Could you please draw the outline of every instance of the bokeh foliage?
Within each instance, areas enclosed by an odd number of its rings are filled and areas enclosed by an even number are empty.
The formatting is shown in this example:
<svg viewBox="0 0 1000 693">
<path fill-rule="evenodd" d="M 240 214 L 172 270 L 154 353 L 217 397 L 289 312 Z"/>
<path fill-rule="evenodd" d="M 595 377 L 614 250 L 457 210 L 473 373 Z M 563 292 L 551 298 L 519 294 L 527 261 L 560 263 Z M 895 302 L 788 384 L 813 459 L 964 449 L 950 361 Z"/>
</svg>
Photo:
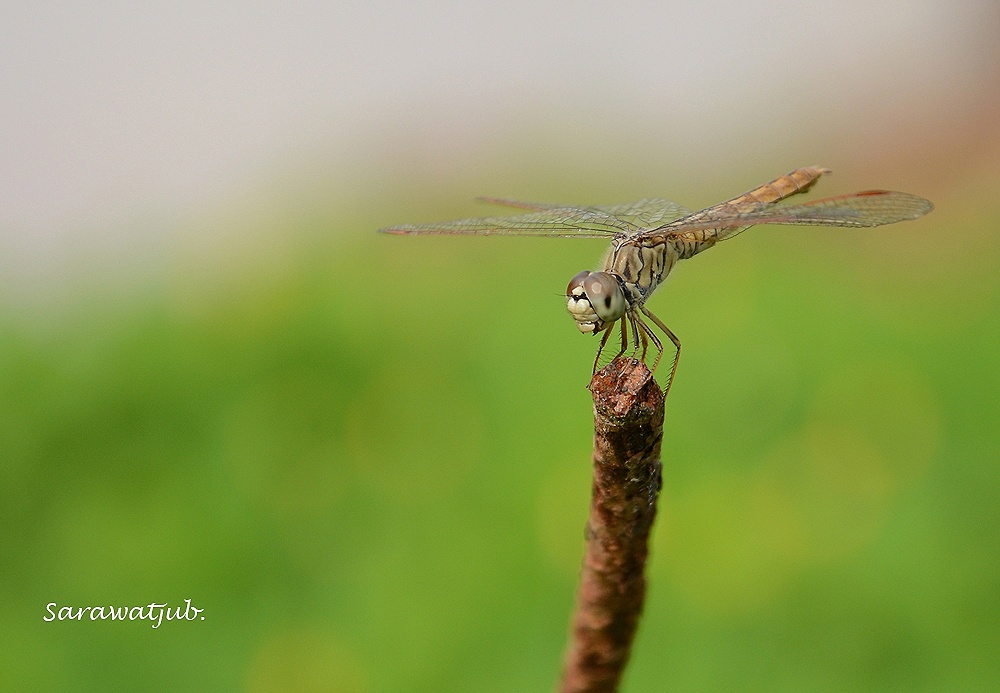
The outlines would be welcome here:
<svg viewBox="0 0 1000 693">
<path fill-rule="evenodd" d="M 600 242 L 531 239 L 397 238 L 373 234 L 378 225 L 476 214 L 443 190 L 413 189 L 388 207 L 360 203 L 210 227 L 173 247 L 161 273 L 126 287 L 88 284 L 29 318 L 11 298 L 0 321 L 0 453 L 3 460 L 0 685 L 7 690 L 158 690 L 547 691 L 556 681 L 572 604 L 589 493 L 590 403 L 586 388 L 594 343 L 576 333 L 559 297 L 567 280 L 603 252 Z M 649 304 L 684 341 L 684 357 L 667 408 L 664 487 L 650 566 L 650 593 L 624 690 L 985 690 L 1000 677 L 1000 444 L 1000 367 L 1000 254 L 996 249 L 997 208 L 945 197 L 928 219 L 872 232 L 758 228 L 682 265 Z M 205 611 L 205 621 L 182 623 L 43 622 L 45 605 L 179 603 L 188 598 Z M 580 190 L 560 191 L 563 199 L 606 204 L 644 195 Z"/>
</svg>

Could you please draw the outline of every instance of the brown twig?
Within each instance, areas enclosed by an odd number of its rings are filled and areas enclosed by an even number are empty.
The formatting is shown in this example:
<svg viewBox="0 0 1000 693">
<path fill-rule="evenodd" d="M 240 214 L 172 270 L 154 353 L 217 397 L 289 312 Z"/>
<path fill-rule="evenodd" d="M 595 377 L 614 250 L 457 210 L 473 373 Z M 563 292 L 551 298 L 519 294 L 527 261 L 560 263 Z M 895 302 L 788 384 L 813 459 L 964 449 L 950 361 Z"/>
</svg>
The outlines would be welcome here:
<svg viewBox="0 0 1000 693">
<path fill-rule="evenodd" d="M 586 547 L 569 651 L 566 657 L 560 691 L 564 693 L 615 692 L 626 664 L 644 601 L 645 589 L 644 569 L 648 551 L 647 542 L 656 512 L 656 499 L 661 486 L 661 465 L 659 460 L 664 414 L 664 398 L 646 365 L 632 359 L 617 359 L 593 376 L 590 386 L 594 402 L 595 421 L 593 494 L 586 534 Z"/>
</svg>

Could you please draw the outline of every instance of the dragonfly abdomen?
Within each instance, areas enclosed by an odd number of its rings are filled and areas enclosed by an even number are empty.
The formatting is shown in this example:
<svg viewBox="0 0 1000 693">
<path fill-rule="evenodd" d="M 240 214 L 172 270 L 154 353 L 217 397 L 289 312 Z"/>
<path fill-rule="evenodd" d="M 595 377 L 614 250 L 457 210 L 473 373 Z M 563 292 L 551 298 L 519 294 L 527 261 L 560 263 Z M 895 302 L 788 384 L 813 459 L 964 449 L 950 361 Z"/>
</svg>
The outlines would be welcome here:
<svg viewBox="0 0 1000 693">
<path fill-rule="evenodd" d="M 710 247 L 714 246 L 720 238 L 720 230 L 716 229 L 708 229 L 697 234 L 697 237 L 690 238 L 686 237 L 678 237 L 674 238 L 670 241 L 673 246 L 678 259 L 687 259 Z"/>
<path fill-rule="evenodd" d="M 735 216 L 759 208 L 761 205 L 775 203 L 793 195 L 808 191 L 822 175 L 831 171 L 821 167 L 811 166 L 797 169 L 749 191 L 728 201 L 713 206 L 682 218 L 676 223 L 691 225 L 713 218 Z"/>
</svg>

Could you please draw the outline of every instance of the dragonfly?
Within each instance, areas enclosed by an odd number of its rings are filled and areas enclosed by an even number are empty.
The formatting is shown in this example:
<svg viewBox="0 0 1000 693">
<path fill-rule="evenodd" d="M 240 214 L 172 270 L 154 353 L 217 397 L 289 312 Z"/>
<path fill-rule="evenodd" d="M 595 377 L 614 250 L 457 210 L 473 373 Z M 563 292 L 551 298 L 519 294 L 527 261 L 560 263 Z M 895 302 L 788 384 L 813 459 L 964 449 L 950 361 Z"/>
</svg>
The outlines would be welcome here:
<svg viewBox="0 0 1000 693">
<path fill-rule="evenodd" d="M 679 260 L 687 259 L 757 224 L 770 224 L 858 228 L 879 226 L 922 217 L 934 208 L 931 202 L 914 194 L 882 190 L 871 190 L 840 195 L 795 205 L 778 205 L 783 199 L 808 191 L 829 169 L 817 166 L 799 168 L 724 202 L 693 212 L 669 200 L 655 198 L 608 206 L 578 206 L 527 202 L 491 197 L 478 198 L 483 201 L 523 210 L 527 213 L 421 224 L 406 224 L 380 229 L 383 233 L 402 235 L 504 235 L 607 239 L 611 243 L 599 270 L 578 272 L 570 281 L 566 290 L 567 308 L 581 333 L 601 336 L 594 364 L 594 373 L 616 325 L 620 326 L 620 348 L 614 360 L 624 355 L 632 344 L 631 358 L 646 362 L 650 344 L 657 351 L 650 371 L 655 371 L 664 352 L 663 342 L 647 320 L 672 342 L 674 355 L 663 393 L 668 393 L 679 363 L 681 343 L 675 334 L 646 307 L 646 302 Z"/>
</svg>

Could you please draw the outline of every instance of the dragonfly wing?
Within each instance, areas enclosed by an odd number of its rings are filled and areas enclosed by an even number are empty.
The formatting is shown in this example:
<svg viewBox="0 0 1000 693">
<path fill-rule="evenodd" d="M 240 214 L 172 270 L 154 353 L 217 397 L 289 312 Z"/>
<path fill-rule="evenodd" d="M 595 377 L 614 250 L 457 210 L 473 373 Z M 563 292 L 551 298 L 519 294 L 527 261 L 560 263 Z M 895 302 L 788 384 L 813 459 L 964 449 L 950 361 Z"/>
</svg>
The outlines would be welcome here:
<svg viewBox="0 0 1000 693">
<path fill-rule="evenodd" d="M 717 240 L 723 240 L 752 225 L 761 224 L 804 225 L 863 228 L 879 226 L 918 218 L 932 210 L 933 206 L 928 200 L 912 194 L 888 191 L 866 191 L 831 197 L 799 205 L 782 206 L 766 203 L 739 213 L 711 215 L 697 213 L 690 218 L 683 218 L 651 232 L 651 236 L 677 238 L 701 242 L 713 237 Z"/>
<path fill-rule="evenodd" d="M 599 238 L 607 239 L 617 234 L 635 234 L 642 230 L 629 221 L 621 219 L 595 208 L 552 207 L 547 208 L 531 203 L 517 203 L 522 207 L 537 210 L 531 213 L 519 215 L 465 219 L 455 221 L 397 226 L 380 229 L 383 233 L 403 235 L 504 235 Z"/>
<path fill-rule="evenodd" d="M 646 229 L 655 228 L 692 213 L 689 210 L 669 200 L 658 198 L 644 199 L 636 202 L 603 206 L 590 206 L 577 208 L 571 205 L 529 202 L 493 197 L 477 197 L 478 201 L 509 207 L 537 211 L 544 211 L 556 209 L 578 209 L 606 214 L 639 228 Z"/>
<path fill-rule="evenodd" d="M 631 203 L 607 206 L 594 207 L 588 208 L 606 213 L 617 218 L 631 223 L 637 227 L 648 229 L 656 228 L 690 214 L 690 210 L 669 200 L 658 198 L 650 198 Z"/>
<path fill-rule="evenodd" d="M 854 227 L 874 227 L 918 218 L 933 210 L 933 204 L 924 198 L 912 194 L 892 191 L 873 190 L 831 197 L 783 209 L 779 207 L 776 211 L 788 213 L 789 218 L 760 223 L 797 224 Z"/>
</svg>

